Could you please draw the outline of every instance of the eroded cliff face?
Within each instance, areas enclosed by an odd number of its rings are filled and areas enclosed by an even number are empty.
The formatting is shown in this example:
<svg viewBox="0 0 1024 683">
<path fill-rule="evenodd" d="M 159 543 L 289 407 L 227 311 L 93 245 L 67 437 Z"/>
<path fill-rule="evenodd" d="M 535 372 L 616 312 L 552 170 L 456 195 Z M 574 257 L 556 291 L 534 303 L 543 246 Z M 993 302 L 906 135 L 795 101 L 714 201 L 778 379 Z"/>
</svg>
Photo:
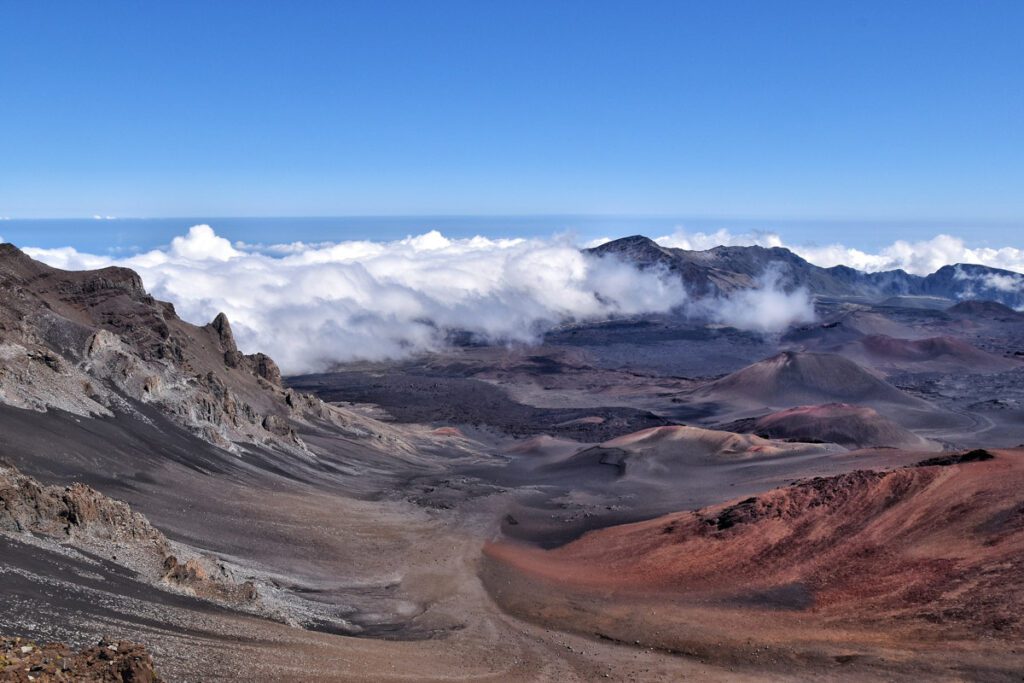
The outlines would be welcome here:
<svg viewBox="0 0 1024 683">
<path fill-rule="evenodd" d="M 236 579 L 229 568 L 215 558 L 169 540 L 142 515 L 123 502 L 111 499 L 87 485 L 76 483 L 66 486 L 45 485 L 9 466 L 0 465 L 0 532 L 18 540 L 57 545 L 86 552 L 129 568 L 149 583 L 219 602 L 242 606 L 254 604 L 259 597 L 253 582 Z"/>
<path fill-rule="evenodd" d="M 170 303 L 157 301 L 146 292 L 138 275 L 127 269 L 109 268 L 93 271 L 62 271 L 35 261 L 10 244 L 0 246 L 0 403 L 40 411 L 57 408 L 83 417 L 128 414 L 141 418 L 140 405 L 151 404 L 199 437 L 228 450 L 237 451 L 237 443 L 259 444 L 302 454 L 309 452 L 292 425 L 311 420 L 326 420 L 343 427 L 353 418 L 315 398 L 282 388 L 280 370 L 271 358 L 262 353 L 244 354 L 239 351 L 227 317 L 222 313 L 202 328 L 181 320 Z"/>
</svg>

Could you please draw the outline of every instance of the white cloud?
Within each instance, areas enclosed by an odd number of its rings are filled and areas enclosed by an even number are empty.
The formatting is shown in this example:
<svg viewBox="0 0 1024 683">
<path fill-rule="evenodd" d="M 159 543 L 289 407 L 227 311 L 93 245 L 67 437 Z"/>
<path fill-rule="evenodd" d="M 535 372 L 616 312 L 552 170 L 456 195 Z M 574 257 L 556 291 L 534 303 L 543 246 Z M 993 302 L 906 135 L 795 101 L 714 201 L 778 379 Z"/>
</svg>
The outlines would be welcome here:
<svg viewBox="0 0 1024 683">
<path fill-rule="evenodd" d="M 695 311 L 715 321 L 741 329 L 767 334 L 777 334 L 795 324 L 815 321 L 815 312 L 809 292 L 801 287 L 789 293 L 780 287 L 781 273 L 777 265 L 769 268 L 758 279 L 756 287 L 735 292 L 727 298 L 706 299 L 693 304 Z"/>
<path fill-rule="evenodd" d="M 389 243 L 357 241 L 320 245 L 293 244 L 251 249 L 218 236 L 209 226 L 196 226 L 164 248 L 122 258 L 85 254 L 70 248 L 24 250 L 32 256 L 60 268 L 75 269 L 120 265 L 137 270 L 152 295 L 173 302 L 184 319 L 203 324 L 224 310 L 244 351 L 267 351 L 288 373 L 320 369 L 334 361 L 393 357 L 443 347 L 449 330 L 466 329 L 493 341 L 534 341 L 546 327 L 571 319 L 601 319 L 615 315 L 668 311 L 687 300 L 681 281 L 656 272 L 642 272 L 618 260 L 583 254 L 569 240 L 450 239 L 435 231 Z"/>
<path fill-rule="evenodd" d="M 963 298 L 987 298 L 992 290 L 1009 293 L 1024 291 L 1024 275 L 1017 273 L 973 273 L 961 268 L 957 268 L 954 273 L 955 278 L 966 282 L 967 286 Z"/>
<path fill-rule="evenodd" d="M 51 266 L 66 270 L 78 270 L 102 268 L 111 265 L 112 261 L 110 257 L 82 253 L 71 247 L 66 247 L 43 249 L 26 247 L 22 250 L 31 257 L 44 262 Z"/>
<path fill-rule="evenodd" d="M 1000 291 L 1007 292 L 1013 292 L 1021 290 L 1021 278 L 1010 275 L 992 273 L 980 277 L 986 287 Z M 958 277 L 962 275 L 959 271 Z"/>
<path fill-rule="evenodd" d="M 208 260 L 225 261 L 238 257 L 242 254 L 235 249 L 227 239 L 217 236 L 209 225 L 197 225 L 190 228 L 187 235 L 174 237 L 171 243 L 171 254 L 186 259 L 196 261 Z"/>
</svg>

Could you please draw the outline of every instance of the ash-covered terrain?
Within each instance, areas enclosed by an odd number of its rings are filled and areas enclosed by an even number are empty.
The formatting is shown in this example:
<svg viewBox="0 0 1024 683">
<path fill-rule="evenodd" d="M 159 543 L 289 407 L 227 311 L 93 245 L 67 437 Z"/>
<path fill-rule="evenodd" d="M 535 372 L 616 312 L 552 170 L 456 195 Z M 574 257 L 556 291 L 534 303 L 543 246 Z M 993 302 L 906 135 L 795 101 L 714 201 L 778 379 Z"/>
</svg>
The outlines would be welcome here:
<svg viewBox="0 0 1024 683">
<path fill-rule="evenodd" d="M 452 330 L 449 348 L 386 361 L 338 364 L 314 374 L 285 377 L 266 354 L 240 352 L 226 316 L 195 326 L 147 293 L 139 276 L 128 270 L 62 271 L 33 260 L 10 244 L 0 248 L 0 636 L 71 659 L 87 673 L 96 665 L 95 643 L 142 643 L 111 651 L 143 663 L 152 680 L 751 680 L 1019 680 L 1024 660 L 1024 317 L 1024 275 L 967 264 L 946 267 L 927 277 L 814 266 L 783 248 L 723 247 L 701 252 L 664 248 L 641 236 L 605 243 L 587 255 L 678 278 L 696 303 L 668 313 L 563 321 L 532 344 L 488 342 Z M 716 311 L 763 287 L 768 276 L 781 293 L 805 295 L 814 318 L 778 331 L 739 330 Z M 21 659 L 0 658 L 0 679 L 22 680 Z"/>
</svg>

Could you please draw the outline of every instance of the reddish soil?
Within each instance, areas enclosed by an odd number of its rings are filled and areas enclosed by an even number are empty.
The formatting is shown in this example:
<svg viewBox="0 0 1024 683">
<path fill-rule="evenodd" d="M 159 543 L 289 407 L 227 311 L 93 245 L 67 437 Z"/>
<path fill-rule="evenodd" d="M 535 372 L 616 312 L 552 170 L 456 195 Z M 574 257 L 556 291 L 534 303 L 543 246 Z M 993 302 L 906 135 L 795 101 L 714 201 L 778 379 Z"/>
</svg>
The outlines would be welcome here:
<svg viewBox="0 0 1024 683">
<path fill-rule="evenodd" d="M 588 533 L 574 542 L 550 551 L 500 542 L 487 546 L 489 586 L 506 609 L 521 613 L 533 609 L 532 618 L 624 639 L 638 633 L 655 645 L 729 660 L 739 657 L 736 643 L 784 643 L 805 659 L 842 647 L 899 649 L 904 659 L 939 646 L 974 652 L 980 647 L 1015 653 L 1024 630 L 1024 448 L 992 452 L 993 457 L 937 458 L 918 466 L 886 471 L 857 471 L 833 477 L 803 480 L 752 498 Z M 517 596 L 495 584 L 495 577 L 519 586 Z M 1020 657 L 1015 654 L 999 666 L 1020 666 Z M 534 603 L 522 596 L 526 585 L 533 587 Z"/>
</svg>

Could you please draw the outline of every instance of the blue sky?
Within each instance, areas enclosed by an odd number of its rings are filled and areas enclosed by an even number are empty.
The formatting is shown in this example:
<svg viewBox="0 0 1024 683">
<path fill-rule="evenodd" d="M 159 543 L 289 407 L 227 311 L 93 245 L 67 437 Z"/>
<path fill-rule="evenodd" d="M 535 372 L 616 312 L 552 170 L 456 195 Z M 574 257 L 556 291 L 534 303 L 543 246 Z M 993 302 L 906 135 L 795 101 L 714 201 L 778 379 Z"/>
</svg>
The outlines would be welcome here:
<svg viewBox="0 0 1024 683">
<path fill-rule="evenodd" d="M 760 219 L 959 221 L 985 239 L 986 224 L 1024 224 L 1024 2 L 443 2 L 173 2 L 0 2 L 0 217 L 139 216 L 286 216 L 472 214 L 643 214 Z"/>
</svg>

